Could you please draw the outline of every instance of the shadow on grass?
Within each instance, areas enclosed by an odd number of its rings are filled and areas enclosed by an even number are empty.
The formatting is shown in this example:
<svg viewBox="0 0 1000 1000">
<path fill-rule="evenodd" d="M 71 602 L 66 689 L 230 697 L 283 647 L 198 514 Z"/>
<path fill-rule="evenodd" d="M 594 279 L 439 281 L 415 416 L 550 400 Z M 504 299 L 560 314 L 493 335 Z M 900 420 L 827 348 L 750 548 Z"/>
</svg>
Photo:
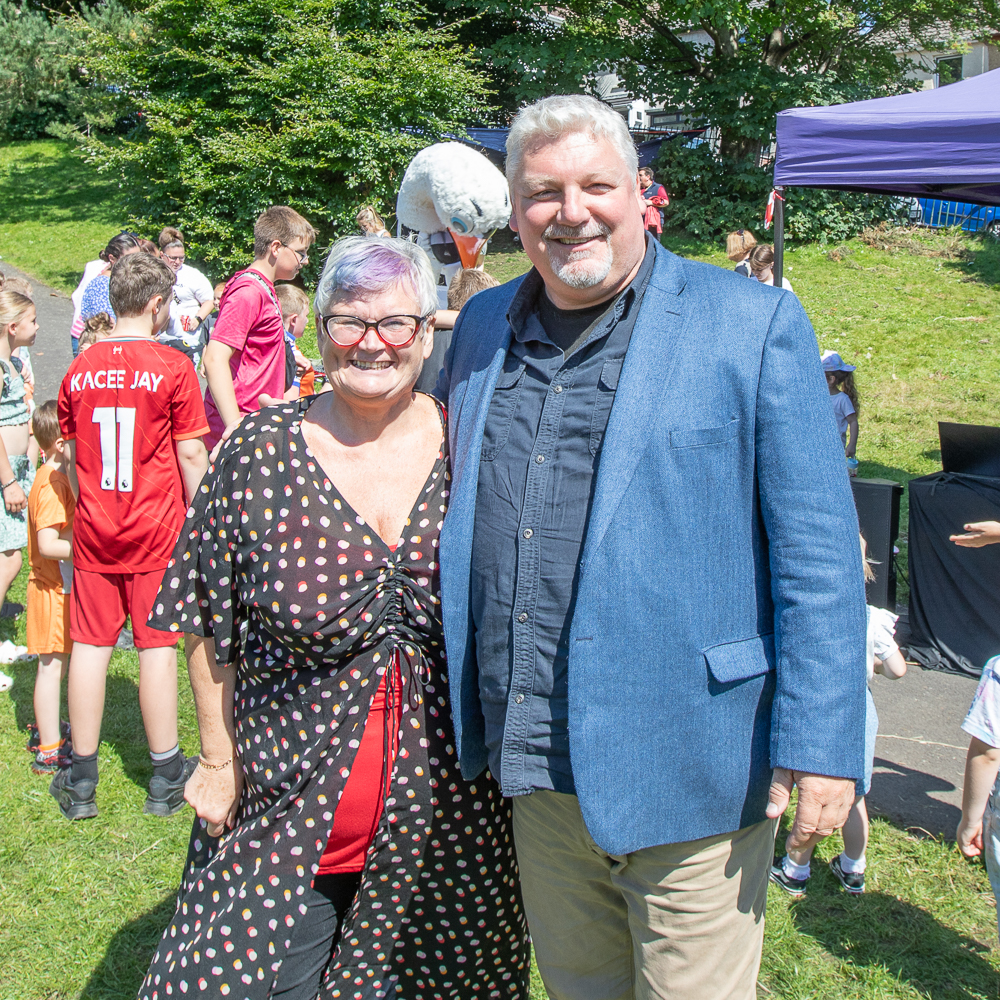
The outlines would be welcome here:
<svg viewBox="0 0 1000 1000">
<path fill-rule="evenodd" d="M 134 1000 L 145 976 L 147 969 L 164 930 L 175 910 L 176 896 L 172 892 L 152 909 L 121 927 L 113 937 L 105 953 L 80 994 L 80 1000 Z"/>
<path fill-rule="evenodd" d="M 108 194 L 115 186 L 113 181 L 98 172 L 74 152 L 67 150 L 64 155 L 57 157 L 25 149 L 9 167 L 9 184 L 4 185 L 11 195 L 0 199 L 0 208 L 6 223 L 72 221 L 95 222 L 116 225 L 118 218 L 109 202 Z"/>
<path fill-rule="evenodd" d="M 955 791 L 955 786 L 945 779 L 877 757 L 874 761 L 875 771 L 870 792 L 865 798 L 870 813 L 887 819 L 896 826 L 914 833 L 922 832 L 952 840 L 962 813 L 956 806 L 934 799 L 930 793 Z"/>
<path fill-rule="evenodd" d="M 858 470 L 858 477 L 866 479 L 885 479 L 897 482 L 905 487 L 906 483 L 916 475 L 916 473 L 898 468 L 884 465 L 880 463 L 861 459 Z"/>
<path fill-rule="evenodd" d="M 797 929 L 817 941 L 831 954 L 856 967 L 882 968 L 928 1000 L 971 1000 L 997 996 L 997 972 L 983 956 L 989 953 L 989 946 L 947 927 L 921 908 L 882 892 L 866 892 L 863 896 L 853 897 L 839 890 L 834 878 L 823 865 L 816 875 L 820 884 L 792 907 L 792 920 Z"/>
<path fill-rule="evenodd" d="M 104 714 L 101 735 L 102 744 L 108 746 L 120 757 L 126 777 L 144 790 L 153 774 L 139 702 L 137 682 L 131 677 L 122 675 L 120 662 L 113 665 L 107 677 Z M 15 718 L 18 730 L 26 734 L 27 726 L 34 721 L 33 694 L 36 667 L 34 660 L 15 664 L 6 669 L 15 679 L 10 695 L 15 707 Z M 67 716 L 64 695 L 63 706 L 63 718 Z"/>
<path fill-rule="evenodd" d="M 1000 284 L 1000 239 L 988 234 L 970 236 L 966 245 L 967 250 L 971 252 L 971 260 L 946 261 L 945 267 L 959 270 L 967 274 L 965 280 L 991 284 Z"/>
</svg>

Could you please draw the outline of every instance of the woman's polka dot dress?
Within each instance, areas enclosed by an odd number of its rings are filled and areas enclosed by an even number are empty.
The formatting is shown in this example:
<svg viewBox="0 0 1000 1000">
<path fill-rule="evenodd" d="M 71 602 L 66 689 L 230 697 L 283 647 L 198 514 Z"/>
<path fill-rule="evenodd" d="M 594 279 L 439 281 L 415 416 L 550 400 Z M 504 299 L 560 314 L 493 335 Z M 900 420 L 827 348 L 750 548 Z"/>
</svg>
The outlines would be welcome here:
<svg viewBox="0 0 1000 1000">
<path fill-rule="evenodd" d="M 529 951 L 507 803 L 488 773 L 468 782 L 459 773 L 452 732 L 440 615 L 437 546 L 448 495 L 448 458 L 442 452 L 421 492 L 394 553 L 345 502 L 305 445 L 300 426 L 312 398 L 269 408 L 245 419 L 202 484 L 164 578 L 150 623 L 159 628 L 215 636 L 218 658 L 236 668 L 235 718 L 245 785 L 236 828 L 214 840 L 196 820 L 176 912 L 167 928 L 139 994 L 145 1000 L 185 996 L 267 998 L 272 991 L 335 819 L 336 808 L 362 735 L 371 699 L 394 656 L 402 664 L 403 698 L 398 751 L 384 809 L 355 901 L 332 955 L 320 997 L 356 1000 L 386 997 L 426 1000 L 528 997 Z"/>
</svg>

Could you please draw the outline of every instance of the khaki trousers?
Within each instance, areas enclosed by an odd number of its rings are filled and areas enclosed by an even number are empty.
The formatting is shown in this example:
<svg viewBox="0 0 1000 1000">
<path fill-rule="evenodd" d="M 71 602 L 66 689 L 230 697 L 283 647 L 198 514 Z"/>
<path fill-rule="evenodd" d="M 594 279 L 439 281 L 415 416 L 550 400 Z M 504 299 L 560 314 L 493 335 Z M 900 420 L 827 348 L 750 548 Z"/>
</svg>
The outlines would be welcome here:
<svg viewBox="0 0 1000 1000">
<path fill-rule="evenodd" d="M 625 856 L 610 856 L 597 845 L 587 831 L 576 796 L 549 791 L 514 798 L 513 827 L 526 913 L 537 962 L 550 1000 L 753 1000 L 761 957 L 768 874 L 773 855 L 776 821 L 766 821 L 740 831 L 690 842 L 646 848 Z"/>
</svg>

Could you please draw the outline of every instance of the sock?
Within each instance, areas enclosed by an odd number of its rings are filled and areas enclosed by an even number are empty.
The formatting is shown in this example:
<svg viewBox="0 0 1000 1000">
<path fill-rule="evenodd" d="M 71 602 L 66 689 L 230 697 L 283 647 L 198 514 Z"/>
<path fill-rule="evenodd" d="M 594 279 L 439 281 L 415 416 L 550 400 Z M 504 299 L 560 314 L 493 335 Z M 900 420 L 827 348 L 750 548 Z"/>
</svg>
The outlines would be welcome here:
<svg viewBox="0 0 1000 1000">
<path fill-rule="evenodd" d="M 92 755 L 82 755 L 74 752 L 72 761 L 71 782 L 75 783 L 82 780 L 91 780 L 96 782 L 98 778 L 98 755 L 96 750 Z"/>
<path fill-rule="evenodd" d="M 811 867 L 809 861 L 804 865 L 797 865 L 786 855 L 782 861 L 782 867 L 786 876 L 798 880 L 804 880 L 809 878 L 811 873 Z"/>
<path fill-rule="evenodd" d="M 840 856 L 841 869 L 846 873 L 864 873 L 866 869 L 866 856 L 864 852 L 859 859 L 852 859 L 844 851 Z"/>
<path fill-rule="evenodd" d="M 153 763 L 153 775 L 172 781 L 176 781 L 183 775 L 184 757 L 180 752 L 179 747 L 176 743 L 172 749 L 162 753 L 149 752 Z"/>
<path fill-rule="evenodd" d="M 62 745 L 62 741 L 57 742 L 57 743 L 49 745 L 39 745 L 38 752 L 45 756 L 53 756 Z"/>
</svg>

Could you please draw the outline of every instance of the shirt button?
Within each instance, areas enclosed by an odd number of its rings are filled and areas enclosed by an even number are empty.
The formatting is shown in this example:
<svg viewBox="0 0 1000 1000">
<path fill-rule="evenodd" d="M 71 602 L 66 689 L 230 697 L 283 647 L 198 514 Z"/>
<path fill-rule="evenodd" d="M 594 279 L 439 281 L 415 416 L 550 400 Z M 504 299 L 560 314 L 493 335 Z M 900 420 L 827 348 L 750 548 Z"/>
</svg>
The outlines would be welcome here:
<svg viewBox="0 0 1000 1000">
<path fill-rule="evenodd" d="M 533 535 L 533 529 L 529 528 L 525 528 L 522 533 L 523 539 L 530 539 Z"/>
<path fill-rule="evenodd" d="M 521 704 L 524 700 L 524 695 L 520 693 L 515 696 L 514 700 L 516 704 Z"/>
<path fill-rule="evenodd" d="M 561 385 L 557 385 L 552 389 L 556 393 L 560 393 L 563 391 L 563 387 Z"/>
<path fill-rule="evenodd" d="M 542 464 L 545 460 L 543 455 L 539 454 L 540 455 L 537 455 L 535 460 L 537 464 Z"/>
<path fill-rule="evenodd" d="M 517 618 L 518 622 L 523 623 L 527 622 L 528 618 L 528 614 L 523 612 Z"/>
</svg>

